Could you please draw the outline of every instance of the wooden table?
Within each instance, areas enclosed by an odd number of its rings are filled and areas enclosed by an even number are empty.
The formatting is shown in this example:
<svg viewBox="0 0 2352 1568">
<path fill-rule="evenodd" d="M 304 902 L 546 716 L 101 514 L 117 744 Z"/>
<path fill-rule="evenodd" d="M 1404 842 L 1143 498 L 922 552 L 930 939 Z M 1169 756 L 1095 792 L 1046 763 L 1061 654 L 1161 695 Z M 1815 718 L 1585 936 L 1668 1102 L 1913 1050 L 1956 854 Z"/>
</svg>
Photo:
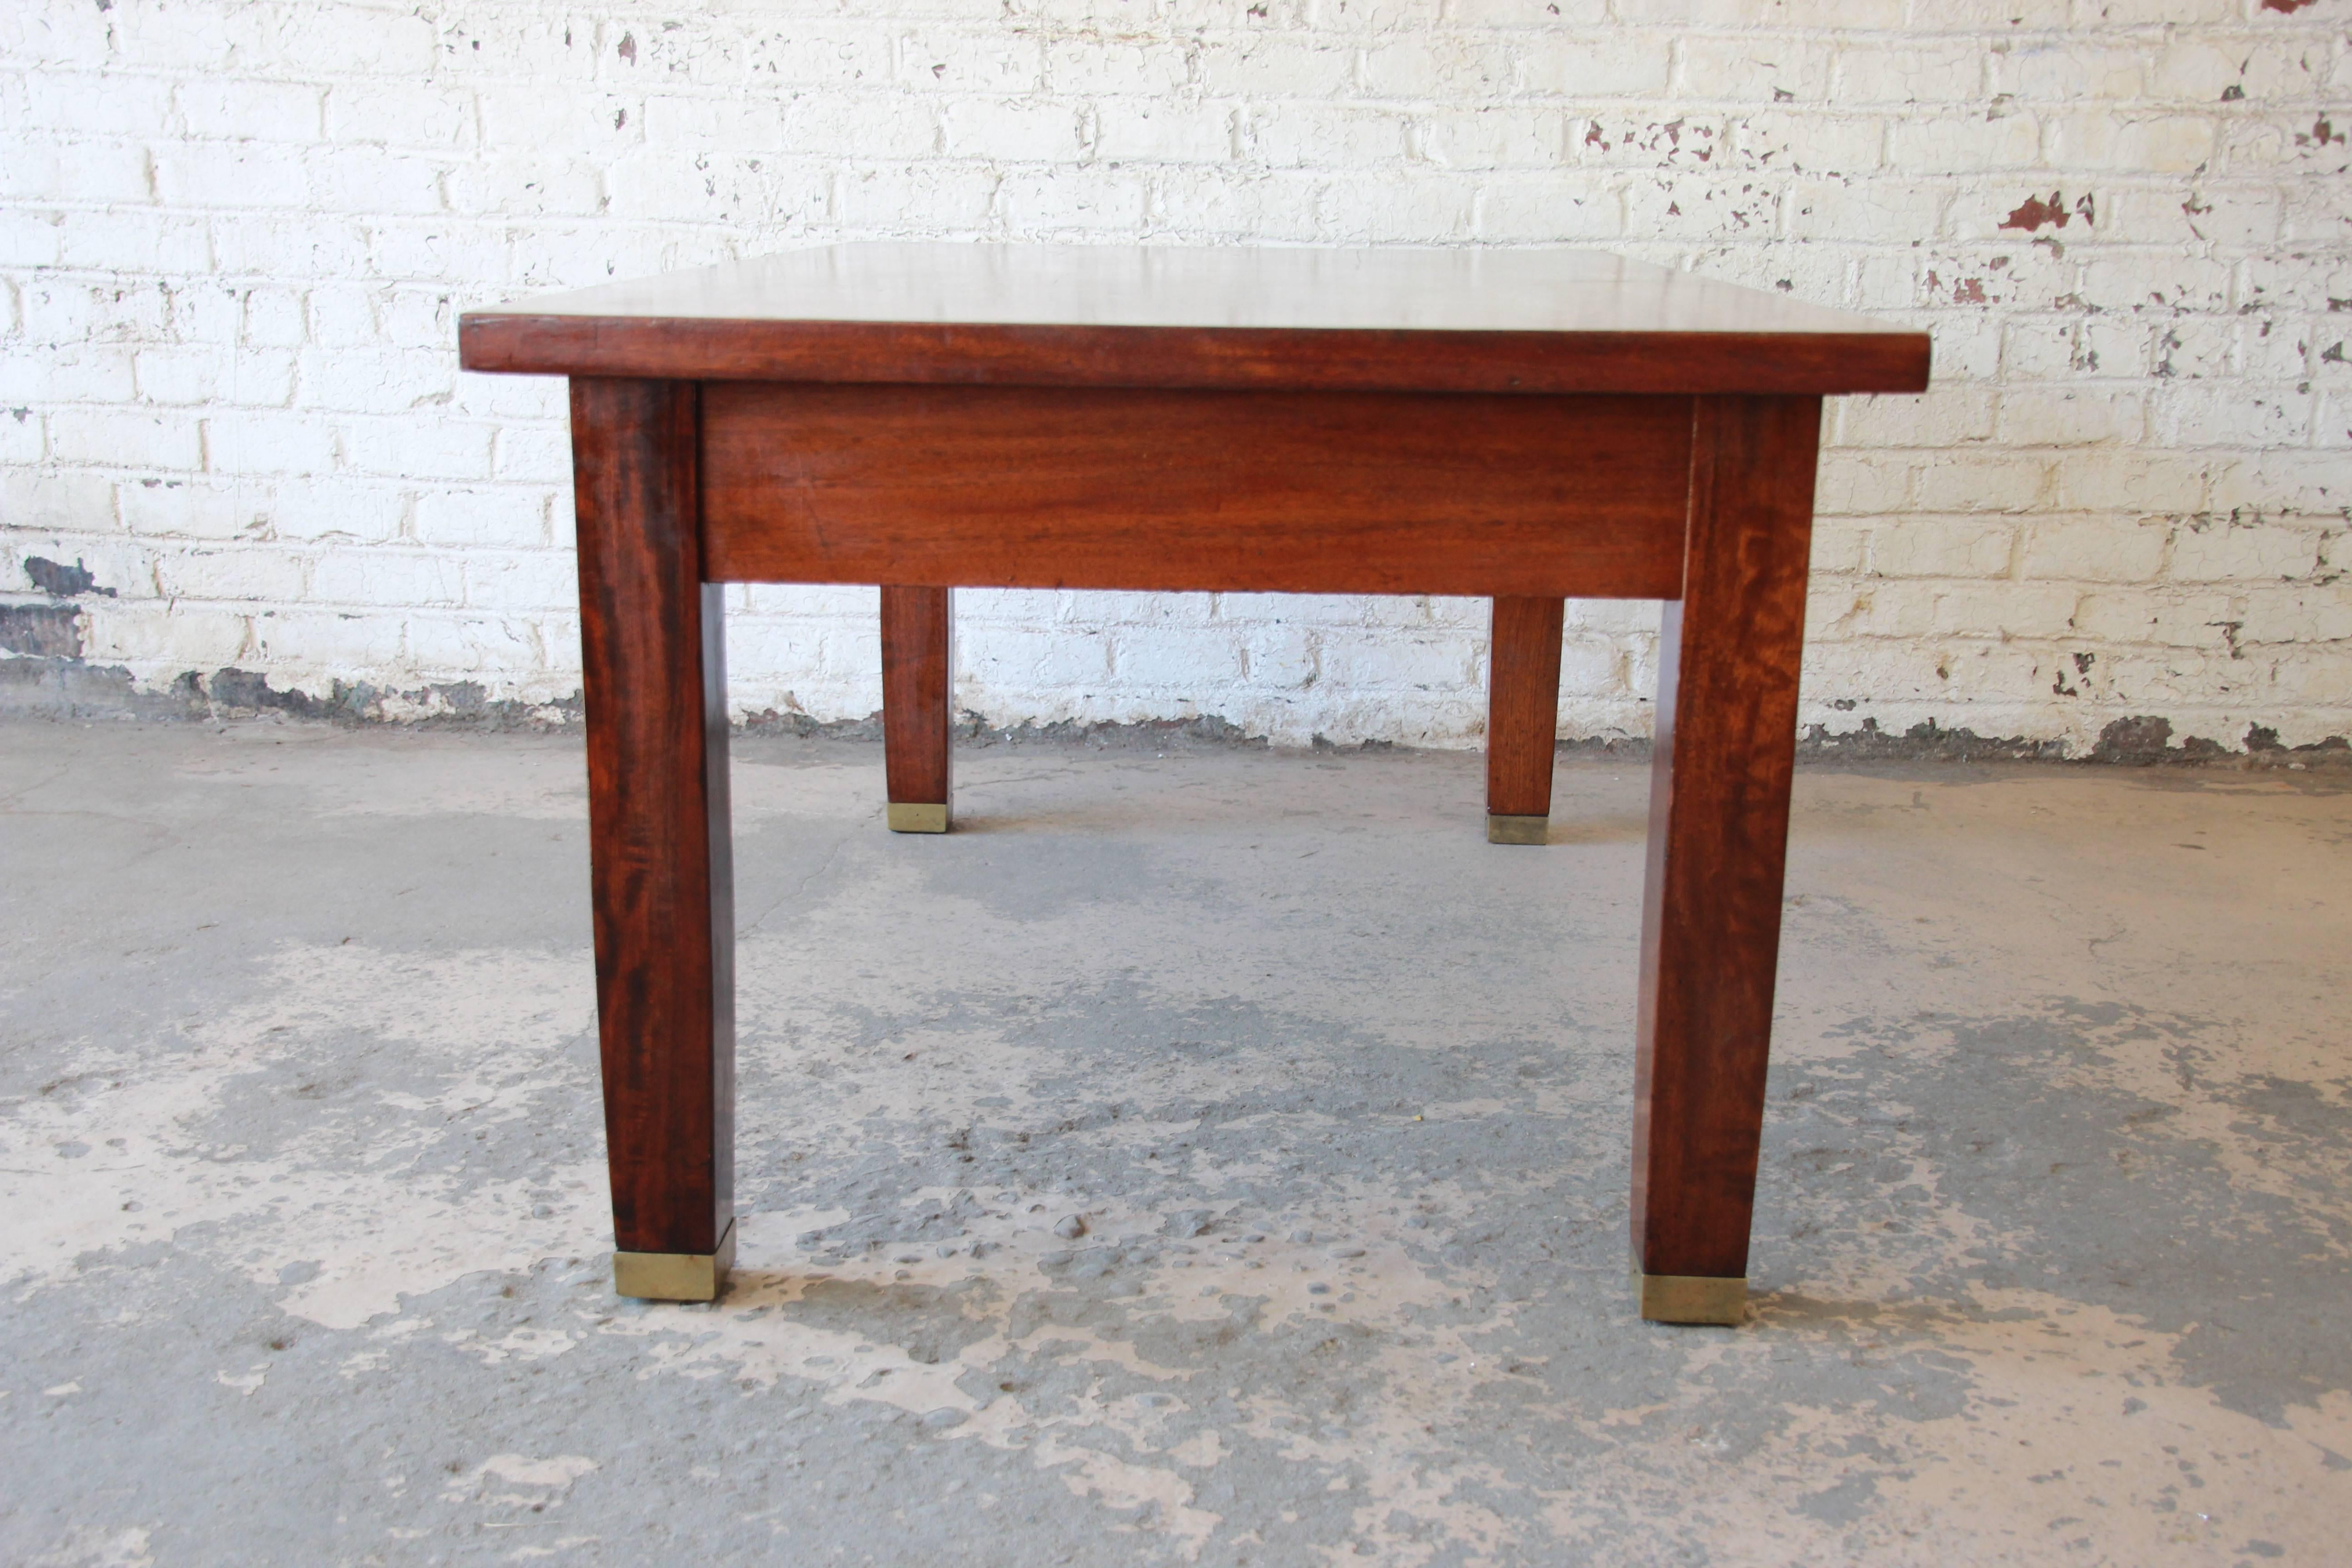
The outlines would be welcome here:
<svg viewBox="0 0 2352 1568">
<path fill-rule="evenodd" d="M 1636 1030 L 1632 1246 L 1643 1316 L 1688 1323 L 1741 1320 L 1773 996 L 1822 397 L 1925 389 L 1929 341 L 1873 321 L 1590 252 L 907 246 L 840 246 L 587 289 L 461 318 L 465 368 L 570 376 L 604 1097 L 622 1295 L 711 1300 L 732 1260 L 733 930 L 721 584 L 739 581 L 880 584 L 888 826 L 908 832 L 949 826 L 950 586 L 1471 595 L 1494 601 L 1487 795 L 1491 842 L 1539 845 L 1549 811 L 1564 597 L 1664 600 Z"/>
</svg>

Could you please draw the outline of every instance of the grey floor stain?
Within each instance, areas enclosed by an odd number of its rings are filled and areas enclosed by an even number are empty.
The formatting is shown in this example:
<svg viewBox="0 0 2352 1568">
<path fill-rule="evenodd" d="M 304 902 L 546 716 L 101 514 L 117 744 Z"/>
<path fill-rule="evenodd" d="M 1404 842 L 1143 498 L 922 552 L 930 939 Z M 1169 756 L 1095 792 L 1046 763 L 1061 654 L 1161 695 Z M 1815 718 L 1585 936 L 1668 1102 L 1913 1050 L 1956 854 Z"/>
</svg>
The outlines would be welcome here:
<svg viewBox="0 0 2352 1568">
<path fill-rule="evenodd" d="M 1633 1319 L 1624 1278 L 1631 1022 L 1643 770 L 1563 762 L 1551 847 L 1484 845 L 1475 757 L 1042 752 L 961 759 L 969 832 L 918 841 L 881 831 L 877 748 L 776 740 L 738 745 L 743 1251 L 736 1288 L 704 1309 L 623 1302 L 608 1290 L 577 748 L 562 739 L 16 725 L 0 732 L 0 849 L 19 888 L 0 927 L 0 1187 L 10 1310 L 0 1333 L 0 1561 L 79 1563 L 635 1561 L 1399 1563 L 2326 1561 L 2352 1489 L 2352 1351 L 2345 1329 L 2352 1069 L 2337 1021 L 2352 793 L 2268 777 L 2216 787 L 2039 767 L 1887 769 L 1802 775 L 1748 1327 L 1675 1331 Z"/>
</svg>

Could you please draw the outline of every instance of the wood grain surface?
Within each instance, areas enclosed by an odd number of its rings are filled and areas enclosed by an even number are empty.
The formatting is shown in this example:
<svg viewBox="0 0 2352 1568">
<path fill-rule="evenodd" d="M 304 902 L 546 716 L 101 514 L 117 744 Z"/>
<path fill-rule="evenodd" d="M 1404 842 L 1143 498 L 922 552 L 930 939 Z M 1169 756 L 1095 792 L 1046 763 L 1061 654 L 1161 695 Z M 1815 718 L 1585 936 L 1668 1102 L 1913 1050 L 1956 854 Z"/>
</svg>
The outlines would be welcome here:
<svg viewBox="0 0 2352 1568">
<path fill-rule="evenodd" d="M 711 1254 L 732 1215 L 734 1028 L 733 916 L 721 590 L 703 584 L 696 533 L 696 387 L 687 383 L 577 378 L 571 386 L 600 1045 L 616 1246 L 625 1252 Z"/>
<path fill-rule="evenodd" d="M 1665 605 L 1662 632 L 1637 1025 L 1632 1239 L 1638 1266 L 1648 1274 L 1736 1279 L 1746 1273 L 1773 1005 L 1821 406 L 1811 398 L 1710 398 L 1698 401 L 1686 574 L 1680 599 Z"/>
<path fill-rule="evenodd" d="M 1689 399 L 992 389 L 713 383 L 703 389 L 704 572 L 713 581 L 952 584 L 973 586 L 1664 597 L 1679 589 L 1691 424 Z"/>
<path fill-rule="evenodd" d="M 879 594 L 887 794 L 891 803 L 947 805 L 950 800 L 951 680 L 952 677 L 950 591 L 945 587 L 883 584 Z"/>
<path fill-rule="evenodd" d="M 1498 597 L 1493 602 L 1491 617 L 1486 809 L 1490 815 L 1540 817 L 1549 816 L 1552 793 L 1564 606 L 1559 598 Z"/>
</svg>

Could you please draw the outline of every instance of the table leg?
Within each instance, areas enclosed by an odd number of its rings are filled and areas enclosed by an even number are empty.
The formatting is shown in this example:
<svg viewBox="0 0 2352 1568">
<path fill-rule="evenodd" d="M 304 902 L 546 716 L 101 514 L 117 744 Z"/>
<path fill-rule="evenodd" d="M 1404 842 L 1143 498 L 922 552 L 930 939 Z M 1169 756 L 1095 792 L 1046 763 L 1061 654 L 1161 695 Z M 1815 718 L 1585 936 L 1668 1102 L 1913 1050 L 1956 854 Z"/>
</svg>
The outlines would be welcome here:
<svg viewBox="0 0 2352 1568">
<path fill-rule="evenodd" d="M 1542 845 L 1547 839 L 1553 776 L 1564 604 L 1559 598 L 1497 597 L 1492 601 L 1487 773 L 1487 837 L 1494 844 Z"/>
<path fill-rule="evenodd" d="M 1820 415 L 1818 397 L 1698 398 L 1683 598 L 1666 605 L 1662 629 L 1639 1001 L 1632 1216 L 1633 1260 L 1643 1317 L 1661 1321 L 1736 1323 L 1745 1316 L 1747 1267 L 1774 992 Z"/>
<path fill-rule="evenodd" d="M 571 393 L 589 788 L 593 923 L 609 1171 L 616 1236 L 615 1288 L 623 1296 L 709 1300 L 719 1291 L 733 1252 L 732 1170 L 734 1041 L 733 923 L 721 588 L 701 582 L 697 475 L 698 391 L 692 383 L 575 377 Z"/>
<path fill-rule="evenodd" d="M 884 585 L 880 591 L 885 748 L 888 827 L 895 832 L 945 833 L 949 826 L 950 793 L 950 773 L 951 652 L 950 590 L 945 587 Z"/>
</svg>

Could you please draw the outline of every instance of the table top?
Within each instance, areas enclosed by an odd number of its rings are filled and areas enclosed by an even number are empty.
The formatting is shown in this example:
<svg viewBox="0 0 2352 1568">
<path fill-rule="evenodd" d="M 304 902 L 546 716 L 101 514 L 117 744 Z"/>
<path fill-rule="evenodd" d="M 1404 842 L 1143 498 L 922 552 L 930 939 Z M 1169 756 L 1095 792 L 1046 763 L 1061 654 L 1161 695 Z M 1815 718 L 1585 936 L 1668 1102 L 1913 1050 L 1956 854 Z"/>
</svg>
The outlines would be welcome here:
<svg viewBox="0 0 2352 1568">
<path fill-rule="evenodd" d="M 1927 386 L 1929 339 L 1916 331 L 1600 252 L 1570 249 L 1185 247 L 894 243 L 814 247 L 521 301 L 460 319 L 461 362 L 468 370 L 712 379 L 1484 392 L 1795 393 L 1916 392 Z"/>
</svg>

